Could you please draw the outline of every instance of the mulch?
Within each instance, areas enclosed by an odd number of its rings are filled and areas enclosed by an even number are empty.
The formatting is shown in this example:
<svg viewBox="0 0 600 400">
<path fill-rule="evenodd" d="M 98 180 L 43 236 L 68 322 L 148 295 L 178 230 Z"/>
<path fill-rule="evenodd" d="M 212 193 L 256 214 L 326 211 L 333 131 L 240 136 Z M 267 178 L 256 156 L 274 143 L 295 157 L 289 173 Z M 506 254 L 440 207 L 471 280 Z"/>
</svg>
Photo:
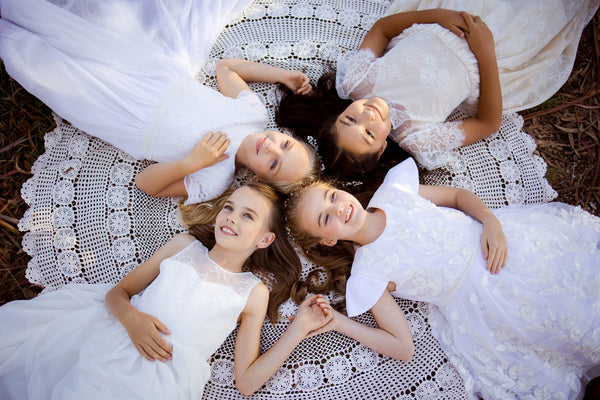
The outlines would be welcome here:
<svg viewBox="0 0 600 400">
<path fill-rule="evenodd" d="M 600 28 L 600 13 L 597 13 L 583 33 L 573 71 L 569 79 L 557 94 L 540 106 L 521 113 L 525 120 L 524 130 L 536 138 L 538 154 L 548 163 L 547 179 L 558 194 L 557 201 L 579 206 L 596 215 L 600 215 L 600 52 L 599 46 Z M 30 170 L 37 157 L 44 152 L 44 134 L 56 127 L 50 109 L 28 93 L 17 83 L 9 77 L 2 66 L 0 72 L 0 299 L 0 305 L 8 301 L 34 297 L 42 289 L 29 283 L 25 277 L 25 270 L 30 258 L 21 247 L 22 232 L 18 231 L 18 222 L 28 207 L 20 196 L 21 185 L 31 176 Z"/>
</svg>

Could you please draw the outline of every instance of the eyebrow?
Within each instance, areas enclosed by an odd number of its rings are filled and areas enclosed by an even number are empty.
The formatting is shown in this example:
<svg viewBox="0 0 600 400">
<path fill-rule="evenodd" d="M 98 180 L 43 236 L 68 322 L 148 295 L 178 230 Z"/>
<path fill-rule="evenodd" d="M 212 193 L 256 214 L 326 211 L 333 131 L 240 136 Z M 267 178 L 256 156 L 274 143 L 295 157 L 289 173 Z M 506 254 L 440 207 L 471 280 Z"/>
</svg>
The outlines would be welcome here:
<svg viewBox="0 0 600 400">
<path fill-rule="evenodd" d="M 273 174 L 275 175 L 279 174 L 280 170 L 281 172 L 283 161 L 283 157 L 281 157 L 279 161 L 278 165 L 276 168 L 276 172 Z M 291 138 L 289 139 L 285 139 L 290 141 L 290 144 L 287 149 L 284 150 L 286 151 L 290 151 L 295 144 L 295 141 L 291 140 Z"/>
<path fill-rule="evenodd" d="M 320 212 L 318 218 L 318 224 L 319 228 L 321 228 L 322 212 Z M 324 195 L 323 197 L 325 202 L 327 201 L 327 198 L 329 190 L 325 190 Z"/>
<path fill-rule="evenodd" d="M 258 213 L 254 210 L 251 208 L 243 206 L 242 209 L 248 212 L 257 216 L 258 216 Z M 231 205 L 235 206 L 235 204 L 233 201 L 229 200 L 228 200 L 224 203 L 224 207 L 226 205 Z"/>
</svg>

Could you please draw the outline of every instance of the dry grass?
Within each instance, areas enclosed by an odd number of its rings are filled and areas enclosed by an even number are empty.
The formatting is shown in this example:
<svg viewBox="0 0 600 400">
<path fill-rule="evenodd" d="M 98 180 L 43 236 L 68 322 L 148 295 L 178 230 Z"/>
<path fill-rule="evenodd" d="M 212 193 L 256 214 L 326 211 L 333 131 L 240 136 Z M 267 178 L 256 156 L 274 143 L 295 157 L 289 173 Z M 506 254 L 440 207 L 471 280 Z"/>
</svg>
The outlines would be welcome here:
<svg viewBox="0 0 600 400">
<path fill-rule="evenodd" d="M 598 80 L 600 69 L 599 41 L 600 31 L 599 12 L 584 31 L 581 41 L 576 62 L 569 80 L 557 94 L 540 106 L 522 113 L 525 118 L 525 130 L 536 138 L 539 153 L 548 163 L 548 180 L 559 194 L 558 200 L 569 204 L 578 205 L 595 214 L 600 216 L 600 86 Z M 20 196 L 20 189 L 24 181 L 29 178 L 32 164 L 44 150 L 44 134 L 55 126 L 49 109 L 22 88 L 1 67 L 0 75 L 0 304 L 15 299 L 31 298 L 40 291 L 25 279 L 26 266 L 29 258 L 21 247 L 22 233 L 18 231 L 17 224 L 27 208 Z"/>
</svg>

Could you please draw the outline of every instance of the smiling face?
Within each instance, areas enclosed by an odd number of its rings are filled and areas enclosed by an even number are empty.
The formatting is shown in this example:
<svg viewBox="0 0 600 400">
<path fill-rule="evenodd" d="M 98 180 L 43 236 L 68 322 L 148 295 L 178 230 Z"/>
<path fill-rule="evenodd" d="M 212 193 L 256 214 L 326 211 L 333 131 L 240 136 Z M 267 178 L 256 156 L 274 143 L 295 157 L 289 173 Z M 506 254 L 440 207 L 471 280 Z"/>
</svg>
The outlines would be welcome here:
<svg viewBox="0 0 600 400">
<path fill-rule="evenodd" d="M 375 97 L 373 98 L 356 100 L 345 109 L 338 117 L 335 123 L 335 128 L 337 132 L 336 141 L 339 148 L 357 157 L 363 156 L 369 154 L 377 154 L 381 155 L 387 144 L 386 140 L 391 130 L 391 123 L 389 115 L 389 108 L 386 102 L 379 98 Z"/>
<path fill-rule="evenodd" d="M 269 220 L 271 216 L 270 211 L 271 204 L 260 193 L 248 187 L 241 187 L 232 193 L 217 216 L 215 222 L 215 240 L 221 247 L 234 249 L 241 252 L 252 252 L 257 248 L 263 248 L 269 246 L 274 238 L 274 234 L 269 231 Z"/>
<path fill-rule="evenodd" d="M 297 220 L 305 231 L 312 236 L 320 239 L 320 243 L 327 245 L 332 245 L 339 240 L 348 240 L 353 241 L 357 234 L 365 225 L 367 213 L 356 198 L 347 192 L 335 189 L 325 185 L 316 185 L 306 190 L 299 201 L 297 207 Z"/>
<path fill-rule="evenodd" d="M 244 139 L 237 152 L 236 159 L 255 173 L 260 181 L 266 183 L 295 183 L 301 181 L 307 174 L 311 161 L 308 150 L 307 145 L 285 134 L 274 131 L 266 131 L 249 135 Z"/>
</svg>

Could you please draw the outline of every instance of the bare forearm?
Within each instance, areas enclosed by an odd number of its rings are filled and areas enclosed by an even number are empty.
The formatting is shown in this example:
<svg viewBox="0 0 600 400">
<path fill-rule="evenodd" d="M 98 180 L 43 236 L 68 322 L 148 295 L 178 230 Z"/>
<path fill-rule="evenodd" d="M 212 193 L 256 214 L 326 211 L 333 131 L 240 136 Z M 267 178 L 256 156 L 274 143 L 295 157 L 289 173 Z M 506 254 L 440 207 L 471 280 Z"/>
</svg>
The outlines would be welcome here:
<svg viewBox="0 0 600 400">
<path fill-rule="evenodd" d="M 119 287 L 115 286 L 106 294 L 105 298 L 106 306 L 110 313 L 118 320 L 123 324 L 124 321 L 128 320 L 130 313 L 137 311 L 131 304 L 129 296 L 126 291 Z"/>
<path fill-rule="evenodd" d="M 390 357 L 405 361 L 409 361 L 412 357 L 414 352 L 414 347 L 410 332 L 408 332 L 408 337 L 401 339 L 394 336 L 390 333 L 382 329 L 366 326 L 347 317 L 345 317 L 340 320 L 337 330 L 342 333 L 354 339 L 364 345 L 380 353 Z"/>
<path fill-rule="evenodd" d="M 304 338 L 306 334 L 299 329 L 295 329 L 292 324 L 284 333 L 276 343 L 267 351 L 254 360 L 245 370 L 240 370 L 236 369 L 235 378 L 237 388 L 243 395 L 250 395 L 260 388 L 276 371 L 283 363 L 295 348 Z"/>
<path fill-rule="evenodd" d="M 472 191 L 461 189 L 456 196 L 456 203 L 455 208 L 474 218 L 482 223 L 497 222 L 497 219 L 487 205 L 476 195 Z"/>
<path fill-rule="evenodd" d="M 494 51 L 492 54 L 478 58 L 480 74 L 480 93 L 478 111 L 477 117 L 490 128 L 491 134 L 500 128 L 502 108 L 502 96 L 496 57 Z"/>
<path fill-rule="evenodd" d="M 391 15 L 381 18 L 374 24 L 365 37 L 359 48 L 369 48 L 373 50 L 377 57 L 380 57 L 391 39 L 398 35 L 411 26 L 416 23 L 440 23 L 443 16 L 449 10 L 437 9 L 424 10 L 405 12 Z"/>
<path fill-rule="evenodd" d="M 238 75 L 243 80 L 246 82 L 269 82 L 273 83 L 280 82 L 282 73 L 286 70 L 282 68 L 246 60 L 234 59 L 224 59 L 219 61 L 217 68 L 217 78 L 222 77 L 227 73 L 232 72 Z"/>
</svg>

